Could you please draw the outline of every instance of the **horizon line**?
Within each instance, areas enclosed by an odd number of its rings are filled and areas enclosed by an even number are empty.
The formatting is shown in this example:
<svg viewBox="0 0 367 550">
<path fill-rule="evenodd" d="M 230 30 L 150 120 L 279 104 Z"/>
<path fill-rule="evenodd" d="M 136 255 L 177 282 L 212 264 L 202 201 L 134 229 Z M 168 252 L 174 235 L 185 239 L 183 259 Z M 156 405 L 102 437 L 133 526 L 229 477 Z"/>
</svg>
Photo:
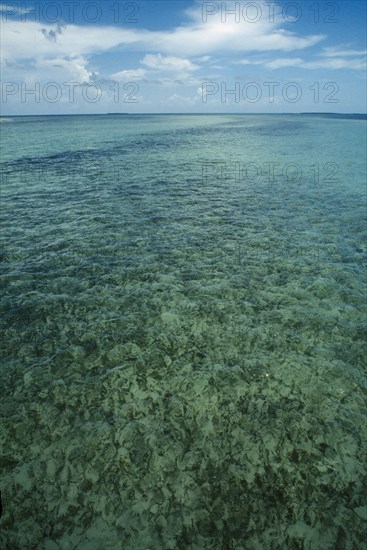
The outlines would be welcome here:
<svg viewBox="0 0 367 550">
<path fill-rule="evenodd" d="M 344 112 L 322 111 L 306 111 L 304 112 L 279 112 L 275 113 L 263 112 L 246 113 L 232 112 L 143 112 L 139 113 L 117 112 L 93 113 L 60 113 L 20 114 L 0 114 L 0 119 L 4 118 L 19 117 L 60 116 L 112 116 L 116 115 L 120 116 L 149 115 L 196 115 L 200 116 L 213 115 L 236 115 L 240 116 L 253 115 L 326 115 L 358 115 L 367 116 L 367 112 Z"/>
</svg>

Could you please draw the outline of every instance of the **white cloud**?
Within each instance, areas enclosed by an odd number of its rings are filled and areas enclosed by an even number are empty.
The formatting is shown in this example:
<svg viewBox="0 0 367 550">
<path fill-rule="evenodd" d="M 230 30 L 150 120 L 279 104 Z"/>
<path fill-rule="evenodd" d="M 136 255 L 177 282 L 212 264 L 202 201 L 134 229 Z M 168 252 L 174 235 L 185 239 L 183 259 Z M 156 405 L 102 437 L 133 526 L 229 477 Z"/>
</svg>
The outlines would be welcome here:
<svg viewBox="0 0 367 550">
<path fill-rule="evenodd" d="M 64 81 L 71 80 L 81 83 L 87 83 L 97 74 L 87 69 L 88 61 L 81 56 L 72 58 L 66 59 L 65 58 L 43 59 L 38 61 L 35 68 L 38 72 L 39 76 L 41 76 L 40 72 L 44 72 L 44 77 L 45 77 L 57 69 L 58 76 L 63 78 Z"/>
<path fill-rule="evenodd" d="M 265 63 L 263 60 L 254 60 L 246 59 L 242 59 L 234 62 L 232 63 L 238 65 L 238 64 L 243 65 L 261 65 Z"/>
<path fill-rule="evenodd" d="M 284 23 L 281 7 L 274 2 L 266 2 L 259 0 L 255 4 L 261 17 L 256 22 L 252 22 L 243 16 L 243 9 L 247 9 L 249 2 L 229 2 L 224 4 L 227 11 L 237 6 L 239 15 L 237 19 L 232 15 L 223 18 L 222 4 L 215 1 L 209 10 L 216 12 L 204 18 L 203 11 L 205 5 L 201 2 L 185 11 L 192 21 L 190 25 L 178 27 L 170 32 L 161 33 L 161 40 L 160 49 L 165 52 L 167 47 L 171 53 L 181 53 L 187 55 L 206 55 L 216 51 L 221 52 L 226 51 L 230 52 L 261 51 L 290 51 L 306 48 L 315 44 L 326 37 L 322 35 L 312 35 L 305 37 L 300 37 L 295 34 L 281 28 Z M 273 19 L 269 15 L 269 11 L 274 15 Z"/>
<path fill-rule="evenodd" d="M 110 76 L 112 79 L 128 81 L 144 80 L 149 83 L 167 87 L 181 85 L 192 85 L 198 82 L 197 78 L 193 77 L 191 73 L 200 68 L 189 60 L 172 56 L 164 56 L 160 54 L 146 54 L 140 62 L 145 68 L 123 70 Z"/>
<path fill-rule="evenodd" d="M 341 57 L 333 57 L 328 58 L 312 60 L 307 61 L 299 57 L 295 58 L 276 58 L 271 60 L 267 59 L 258 60 L 258 59 L 250 60 L 252 59 L 243 59 L 235 63 L 241 65 L 260 65 L 270 69 L 277 69 L 289 67 L 297 67 L 305 69 L 345 69 L 362 70 L 366 69 L 366 61 L 358 58 L 354 59 L 349 58 L 345 59 Z"/>
<path fill-rule="evenodd" d="M 168 102 L 173 103 L 180 105 L 180 104 L 191 105 L 197 102 L 199 98 L 197 97 L 185 96 L 178 94 L 174 94 L 168 98 Z"/>
<path fill-rule="evenodd" d="M 35 82 L 44 83 L 55 82 L 61 85 L 63 82 L 76 82 L 80 84 L 87 83 L 94 81 L 98 73 L 90 68 L 87 60 L 82 56 L 70 56 L 66 57 L 53 57 L 52 59 L 40 58 L 36 60 L 27 60 L 23 62 L 6 65 L 2 68 L 3 81 L 19 82 L 23 82 L 31 88 Z"/>
<path fill-rule="evenodd" d="M 146 75 L 146 71 L 143 69 L 140 68 L 136 69 L 127 69 L 113 74 L 111 77 L 113 80 L 122 81 L 134 81 L 141 80 L 145 79 Z"/>
<path fill-rule="evenodd" d="M 341 58 L 333 58 L 317 61 L 304 62 L 301 66 L 304 68 L 313 69 L 342 69 L 365 70 L 366 68 L 366 60 L 358 59 L 353 59 L 349 58 L 345 59 Z"/>
<path fill-rule="evenodd" d="M 200 55 L 215 52 L 276 51 L 290 51 L 307 48 L 326 38 L 322 35 L 314 35 L 303 38 L 282 29 L 274 29 L 270 23 L 266 22 L 259 24 L 240 23 L 230 22 L 224 23 L 220 21 L 188 27 L 180 27 L 171 32 L 160 33 L 159 42 L 161 51 L 175 54 L 179 53 L 187 55 Z"/>
<path fill-rule="evenodd" d="M 268 68 L 272 69 L 276 69 L 285 67 L 298 66 L 303 62 L 301 58 L 280 58 L 270 61 L 266 62 L 265 65 Z"/>
<path fill-rule="evenodd" d="M 2 49 L 2 58 L 10 62 L 21 59 L 38 58 L 42 57 L 47 58 L 67 56 L 87 55 L 107 51 L 121 44 L 133 44 L 142 39 L 144 35 L 137 32 L 113 27 L 84 26 L 70 25 L 60 27 L 60 25 L 47 25 L 32 21 L 23 22 L 10 20 L 2 25 L 1 41 Z"/>
<path fill-rule="evenodd" d="M 141 63 L 151 69 L 155 69 L 163 71 L 183 72 L 190 71 L 188 72 L 198 69 L 198 65 L 193 64 L 190 60 L 182 58 L 171 56 L 163 56 L 159 54 L 146 54 Z"/>
<path fill-rule="evenodd" d="M 2 56 L 9 61 L 29 58 L 76 55 L 89 55 L 108 51 L 120 45 L 134 45 L 134 48 L 144 51 L 162 52 L 169 57 L 200 56 L 207 60 L 212 52 L 288 51 L 306 48 L 315 44 L 325 37 L 321 35 L 313 35 L 302 37 L 281 28 L 282 22 L 277 16 L 272 23 L 265 17 L 254 24 L 242 19 L 238 24 L 230 18 L 223 24 L 219 13 L 212 17 L 205 24 L 202 20 L 202 6 L 199 4 L 189 11 L 191 22 L 168 31 L 154 31 L 108 26 L 67 24 L 62 27 L 56 24 L 43 24 L 33 21 L 21 21 L 8 19 L 2 27 Z"/>
<path fill-rule="evenodd" d="M 349 50 L 347 49 L 341 50 L 337 48 L 333 47 L 327 47 L 329 48 L 324 48 L 322 53 L 320 55 L 328 57 L 339 57 L 360 56 L 366 56 L 367 54 L 367 50 Z"/>
</svg>

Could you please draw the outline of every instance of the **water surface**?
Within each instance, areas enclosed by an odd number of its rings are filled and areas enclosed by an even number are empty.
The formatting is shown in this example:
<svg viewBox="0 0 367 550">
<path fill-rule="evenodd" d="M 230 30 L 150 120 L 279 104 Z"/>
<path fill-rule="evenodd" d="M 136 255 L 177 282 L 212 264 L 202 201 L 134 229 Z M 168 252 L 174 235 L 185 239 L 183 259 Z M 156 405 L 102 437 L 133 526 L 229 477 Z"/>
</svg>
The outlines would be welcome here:
<svg viewBox="0 0 367 550">
<path fill-rule="evenodd" d="M 363 548 L 365 532 L 365 393 L 366 121 L 353 117 L 305 115 L 149 115 L 111 116 L 15 117 L 2 126 L 2 423 L 2 548 L 89 549 L 332 549 Z"/>
</svg>

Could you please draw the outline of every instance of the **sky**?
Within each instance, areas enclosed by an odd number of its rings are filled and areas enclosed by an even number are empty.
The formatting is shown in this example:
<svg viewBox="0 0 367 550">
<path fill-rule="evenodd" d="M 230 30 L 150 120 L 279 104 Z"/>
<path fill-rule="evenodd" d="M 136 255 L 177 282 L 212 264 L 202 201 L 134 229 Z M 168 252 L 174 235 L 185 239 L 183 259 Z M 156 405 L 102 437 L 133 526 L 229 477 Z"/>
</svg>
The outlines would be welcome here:
<svg viewBox="0 0 367 550">
<path fill-rule="evenodd" d="M 116 113 L 252 113 L 317 112 L 366 113 L 366 3 L 361 0 L 318 1 L 310 0 L 199 1 L 195 0 L 103 0 L 95 1 L 61 0 L 22 1 L 0 2 L 1 32 L 1 115 Z"/>
</svg>

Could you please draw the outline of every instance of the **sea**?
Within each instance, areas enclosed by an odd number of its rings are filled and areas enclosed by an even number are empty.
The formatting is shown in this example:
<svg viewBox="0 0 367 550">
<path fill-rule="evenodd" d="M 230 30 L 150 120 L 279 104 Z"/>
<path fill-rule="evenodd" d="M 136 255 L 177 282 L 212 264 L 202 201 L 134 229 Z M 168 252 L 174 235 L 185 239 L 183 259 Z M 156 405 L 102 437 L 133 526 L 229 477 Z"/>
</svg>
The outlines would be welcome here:
<svg viewBox="0 0 367 550">
<path fill-rule="evenodd" d="M 363 550 L 366 542 L 366 228 L 366 115 L 313 114 L 269 115 L 111 115 L 3 117 L 1 127 L 1 358 L 1 494 L 0 545 L 2 549 L 87 550 Z"/>
</svg>

